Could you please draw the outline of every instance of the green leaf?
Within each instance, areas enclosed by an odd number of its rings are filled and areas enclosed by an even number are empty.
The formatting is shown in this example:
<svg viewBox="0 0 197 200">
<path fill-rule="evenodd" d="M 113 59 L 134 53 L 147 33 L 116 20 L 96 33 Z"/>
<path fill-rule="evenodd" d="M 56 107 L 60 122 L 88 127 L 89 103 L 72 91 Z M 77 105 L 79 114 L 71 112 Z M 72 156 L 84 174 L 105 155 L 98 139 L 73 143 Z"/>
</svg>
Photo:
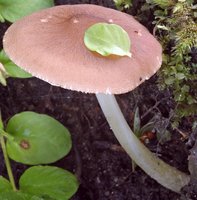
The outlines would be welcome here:
<svg viewBox="0 0 197 200">
<path fill-rule="evenodd" d="M 132 0 L 114 0 L 114 2 L 116 6 L 117 9 L 122 11 L 124 9 L 129 9 L 132 5 Z"/>
<path fill-rule="evenodd" d="M 6 86 L 7 85 L 6 78 L 5 78 L 3 73 L 2 73 L 0 69 L 0 83 L 4 86 Z"/>
<path fill-rule="evenodd" d="M 16 161 L 21 163 L 33 165 L 40 164 L 45 164 L 54 162 L 65 156 L 70 151 L 72 143 L 71 144 L 71 139 L 69 131 L 60 123 L 56 120 L 49 116 L 32 112 L 23 112 L 13 116 L 9 121 L 6 128 L 6 132 L 13 136 L 14 140 L 8 139 L 6 145 L 8 154 L 10 158 Z"/>
<path fill-rule="evenodd" d="M 181 89 L 181 91 L 185 93 L 188 92 L 189 92 L 190 88 L 188 85 L 184 85 Z"/>
<path fill-rule="evenodd" d="M 169 28 L 167 26 L 163 25 L 156 25 L 157 28 L 163 30 L 169 31 Z"/>
<path fill-rule="evenodd" d="M 4 65 L 4 69 L 5 68 L 7 73 L 9 77 L 18 78 L 31 78 L 32 76 L 31 74 L 25 71 L 19 67 L 11 61 L 7 63 Z"/>
<path fill-rule="evenodd" d="M 166 85 L 170 85 L 174 83 L 175 81 L 175 77 L 171 76 L 167 76 L 169 77 L 166 77 L 164 81 Z"/>
<path fill-rule="evenodd" d="M 155 4 L 159 6 L 164 9 L 167 8 L 168 8 L 173 5 L 174 2 L 173 1 L 165 0 L 148 0 L 149 3 Z"/>
<path fill-rule="evenodd" d="M 14 22 L 19 19 L 36 11 L 46 8 L 51 7 L 54 5 L 53 0 L 17 0 L 19 1 L 13 0 L 0 0 L 0 18 L 3 23 L 5 19 L 11 22 Z"/>
<path fill-rule="evenodd" d="M 137 107 L 135 111 L 134 117 L 133 130 L 134 133 L 137 137 L 141 137 L 140 136 L 139 133 L 140 135 L 140 130 L 141 122 L 139 112 L 139 108 Z"/>
<path fill-rule="evenodd" d="M 3 192 L 7 192 L 12 191 L 12 187 L 9 181 L 3 177 L 1 175 L 0 178 L 0 194 Z"/>
<path fill-rule="evenodd" d="M 21 78 L 28 78 L 32 77 L 32 75 L 26 72 L 11 61 L 8 56 L 7 56 L 3 50 L 0 53 L 0 61 L 3 65 L 4 68 L 6 72 L 6 74 L 8 77 Z"/>
<path fill-rule="evenodd" d="M 0 111 L 0 129 L 4 129 L 3 120 L 2 122 L 1 110 Z"/>
<path fill-rule="evenodd" d="M 56 200 L 66 200 L 68 199 L 77 191 L 79 184 L 76 178 L 73 174 L 68 171 L 64 170 L 60 168 L 48 166 L 34 166 L 25 171 L 23 175 L 21 177 L 19 181 L 19 183 L 20 189 L 24 192 L 43 197 L 49 197 Z"/>
<path fill-rule="evenodd" d="M 17 192 L 11 191 L 7 192 L 0 193 L 0 200 L 43 200 L 45 199 L 35 196 L 34 196 L 27 194 L 22 193 L 18 191 Z"/>
<path fill-rule="evenodd" d="M 180 80 L 184 79 L 185 78 L 185 74 L 183 73 L 177 73 L 176 76 L 177 79 Z"/>
<path fill-rule="evenodd" d="M 141 127 L 140 131 L 140 135 L 141 135 L 146 132 L 152 131 L 154 127 L 154 122 L 151 121 L 149 122 L 143 126 Z"/>
<path fill-rule="evenodd" d="M 194 190 L 192 191 L 196 191 L 197 187 L 197 158 L 196 154 L 197 150 L 197 140 L 194 145 L 190 151 L 188 166 L 191 176 L 190 183 L 193 188 L 194 186 Z M 193 134 L 193 135 L 197 133 L 197 128 L 195 128 L 192 134 Z"/>
<path fill-rule="evenodd" d="M 0 22 L 2 23 L 6 22 L 5 21 L 4 17 L 0 14 Z"/>
<path fill-rule="evenodd" d="M 86 46 L 89 50 L 94 51 L 104 56 L 114 55 L 123 56 L 127 56 L 131 57 L 130 48 L 130 39 L 127 33 L 123 28 L 118 25 L 114 24 L 101 23 L 97 23 L 90 27 L 86 30 L 84 38 L 84 42 Z"/>
<path fill-rule="evenodd" d="M 173 13 L 179 12 L 183 11 L 184 7 L 182 3 L 178 3 L 174 6 L 173 11 Z"/>
</svg>

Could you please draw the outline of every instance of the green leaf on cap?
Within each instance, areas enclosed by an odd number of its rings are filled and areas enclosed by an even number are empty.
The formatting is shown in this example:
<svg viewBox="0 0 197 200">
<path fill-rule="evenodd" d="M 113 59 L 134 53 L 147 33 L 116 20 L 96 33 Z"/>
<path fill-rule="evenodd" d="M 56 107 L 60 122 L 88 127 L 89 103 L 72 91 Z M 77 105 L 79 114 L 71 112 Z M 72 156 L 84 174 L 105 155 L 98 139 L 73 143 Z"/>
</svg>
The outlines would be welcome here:
<svg viewBox="0 0 197 200">
<path fill-rule="evenodd" d="M 120 26 L 115 24 L 99 23 L 93 25 L 86 30 L 84 38 L 84 42 L 86 46 L 89 50 L 94 51 L 102 55 L 103 56 L 115 55 L 122 56 L 127 56 L 131 57 L 130 48 L 131 45 L 129 36 L 125 30 Z"/>
<path fill-rule="evenodd" d="M 14 22 L 19 19 L 36 11 L 46 8 L 51 7 L 54 5 L 53 0 L 14 0 L 0 0 L 0 21 L 3 22 L 6 20 L 12 22 Z"/>
<path fill-rule="evenodd" d="M 34 112 L 23 112 L 13 116 L 9 121 L 6 128 L 6 132 L 11 135 L 14 139 L 8 139 L 6 145 L 7 151 L 10 158 L 18 162 L 31 165 L 52 163 L 58 160 L 67 155 L 71 148 L 72 143 L 71 142 L 71 137 L 69 131 L 60 123 L 56 120 L 49 116 L 43 114 L 39 114 Z"/>
<path fill-rule="evenodd" d="M 49 166 L 34 166 L 25 171 L 23 175 L 21 177 L 19 181 L 20 190 L 26 193 L 43 197 L 49 197 L 55 200 L 68 200 L 77 191 L 79 184 L 76 178 L 73 174 L 68 171 L 64 170 L 60 168 Z"/>
</svg>

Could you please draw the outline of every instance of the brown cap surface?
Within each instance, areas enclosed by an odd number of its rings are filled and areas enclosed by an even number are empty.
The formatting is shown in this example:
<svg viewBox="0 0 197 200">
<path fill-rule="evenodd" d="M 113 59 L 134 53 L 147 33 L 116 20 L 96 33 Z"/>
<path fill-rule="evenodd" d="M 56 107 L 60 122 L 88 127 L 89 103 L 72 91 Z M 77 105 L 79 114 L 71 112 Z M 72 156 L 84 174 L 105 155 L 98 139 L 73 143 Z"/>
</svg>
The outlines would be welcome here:
<svg viewBox="0 0 197 200">
<path fill-rule="evenodd" d="M 3 42 L 5 51 L 12 61 L 33 75 L 50 83 L 57 86 L 78 91 L 94 93 L 109 93 L 118 94 L 128 92 L 135 88 L 145 80 L 151 77 L 161 66 L 162 54 L 162 50 L 160 45 L 157 41 L 147 30 L 147 29 L 138 22 L 132 16 L 110 9 L 93 5 L 68 5 L 66 6 L 58 6 L 35 13 L 18 21 L 11 26 L 5 34 Z M 105 57 L 99 56 L 93 53 L 86 48 L 83 40 L 86 29 L 97 22 L 104 22 L 117 24 L 127 31 L 131 40 L 131 49 L 132 57 Z"/>
</svg>

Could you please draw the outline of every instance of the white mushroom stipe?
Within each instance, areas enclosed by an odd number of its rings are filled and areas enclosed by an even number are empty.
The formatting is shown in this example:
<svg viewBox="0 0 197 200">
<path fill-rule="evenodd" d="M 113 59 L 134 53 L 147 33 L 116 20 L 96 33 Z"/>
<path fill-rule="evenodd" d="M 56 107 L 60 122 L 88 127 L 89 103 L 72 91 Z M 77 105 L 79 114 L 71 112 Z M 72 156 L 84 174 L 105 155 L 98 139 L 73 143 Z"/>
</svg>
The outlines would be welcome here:
<svg viewBox="0 0 197 200">
<path fill-rule="evenodd" d="M 119 107 L 114 95 L 96 94 L 96 96 L 106 118 L 113 132 L 118 140 L 125 150 L 135 162 L 139 166 L 148 174 L 153 178 L 166 187 L 174 191 L 179 192 L 183 186 L 188 184 L 190 177 L 185 174 L 170 166 L 149 151 L 146 146 L 142 144 L 132 131 L 128 125 Z M 167 180 L 167 182 L 162 180 L 164 176 Z"/>
</svg>

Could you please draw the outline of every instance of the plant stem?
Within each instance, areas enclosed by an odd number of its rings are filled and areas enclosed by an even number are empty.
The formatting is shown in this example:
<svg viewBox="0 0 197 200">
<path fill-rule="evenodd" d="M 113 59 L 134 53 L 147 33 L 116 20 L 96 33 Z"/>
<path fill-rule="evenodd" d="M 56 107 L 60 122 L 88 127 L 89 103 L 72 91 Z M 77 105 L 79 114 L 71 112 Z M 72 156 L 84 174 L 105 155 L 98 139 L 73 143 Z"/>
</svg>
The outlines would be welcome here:
<svg viewBox="0 0 197 200">
<path fill-rule="evenodd" d="M 169 165 L 154 155 L 146 146 L 142 144 L 132 131 L 128 125 L 119 107 L 114 95 L 102 94 L 95 94 L 106 118 L 110 126 L 119 142 L 125 150 L 134 161 L 139 166 L 150 176 L 162 185 L 171 190 L 175 192 L 179 193 L 182 187 L 188 184 L 189 180 L 190 180 L 189 176 L 173 167 Z"/>
<path fill-rule="evenodd" d="M 5 143 L 4 137 L 2 136 L 0 136 L 0 141 L 3 153 L 6 166 L 10 182 L 12 186 L 13 190 L 13 191 L 17 191 L 17 190 L 14 179 L 10 163 L 7 153 Z"/>
<path fill-rule="evenodd" d="M 0 14 L 0 22 L 2 23 L 6 22 L 5 21 L 4 17 Z"/>
<path fill-rule="evenodd" d="M 1 135 L 10 140 L 14 140 L 14 137 L 9 134 L 0 128 L 0 137 Z"/>
</svg>

